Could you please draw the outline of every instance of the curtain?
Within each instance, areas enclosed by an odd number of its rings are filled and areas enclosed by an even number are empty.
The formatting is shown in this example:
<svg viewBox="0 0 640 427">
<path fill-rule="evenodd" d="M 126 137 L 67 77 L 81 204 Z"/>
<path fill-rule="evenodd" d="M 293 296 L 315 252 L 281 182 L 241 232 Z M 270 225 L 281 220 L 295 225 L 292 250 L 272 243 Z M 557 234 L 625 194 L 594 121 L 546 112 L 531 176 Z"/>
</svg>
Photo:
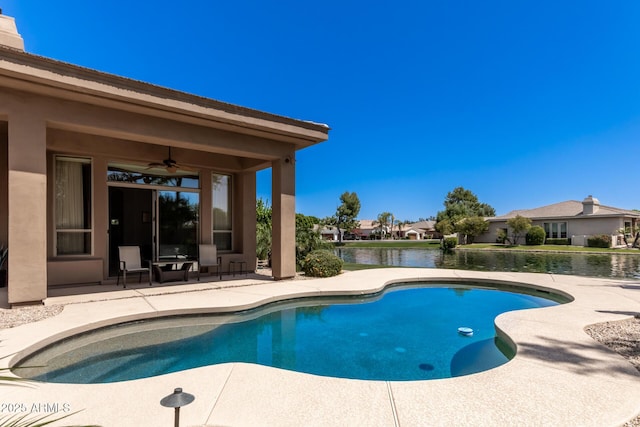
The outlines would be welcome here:
<svg viewBox="0 0 640 427">
<path fill-rule="evenodd" d="M 56 159 L 56 219 L 57 239 L 57 249 L 58 254 L 81 254 L 85 253 L 85 232 L 59 232 L 62 230 L 78 230 L 85 229 L 83 178 L 83 163 L 79 161 L 69 161 L 61 159 Z"/>
</svg>

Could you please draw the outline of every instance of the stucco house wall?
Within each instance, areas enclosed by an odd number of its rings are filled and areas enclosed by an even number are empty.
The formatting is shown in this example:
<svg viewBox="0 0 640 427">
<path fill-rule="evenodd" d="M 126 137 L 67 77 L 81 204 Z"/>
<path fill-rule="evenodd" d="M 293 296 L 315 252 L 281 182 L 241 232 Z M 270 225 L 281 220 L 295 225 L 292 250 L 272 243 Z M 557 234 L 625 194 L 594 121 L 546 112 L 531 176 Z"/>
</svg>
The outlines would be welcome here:
<svg viewBox="0 0 640 427">
<path fill-rule="evenodd" d="M 637 230 L 640 219 L 640 212 L 600 205 L 598 200 L 590 196 L 581 202 L 573 201 L 568 201 L 530 210 L 516 210 L 500 217 L 488 218 L 489 228 L 487 232 L 477 237 L 474 242 L 483 243 L 495 243 L 497 239 L 497 234 L 500 229 L 507 229 L 507 220 L 518 215 L 532 219 L 532 226 L 544 227 L 544 223 L 550 223 L 567 222 L 567 238 L 572 238 L 572 245 L 580 246 L 586 244 L 586 239 L 590 236 L 602 234 L 612 236 L 615 240 L 620 235 L 619 230 L 624 228 L 626 222 L 632 224 L 632 229 Z M 522 240 L 520 244 L 524 244 L 524 235 Z"/>
<path fill-rule="evenodd" d="M 145 166 L 166 159 L 171 148 L 171 158 L 199 174 L 199 188 L 190 190 L 199 195 L 198 243 L 213 243 L 212 175 L 219 174 L 231 177 L 232 250 L 220 252 L 225 266 L 229 260 L 243 259 L 250 270 L 255 268 L 256 192 L 256 171 L 272 167 L 272 201 L 273 215 L 272 264 L 274 278 L 279 279 L 295 276 L 295 152 L 327 139 L 329 128 L 325 125 L 292 119 L 225 103 L 132 80 L 25 53 L 17 42 L 12 46 L 2 46 L 0 41 L 0 244 L 9 244 L 8 287 L 9 302 L 14 305 L 41 301 L 47 297 L 48 286 L 113 280 L 108 268 L 114 255 L 109 253 L 109 189 L 115 186 L 126 188 L 147 188 L 144 183 L 108 182 L 107 175 L 109 164 L 119 163 Z M 56 194 L 55 155 L 86 158 L 90 163 L 91 210 L 90 254 L 56 256 Z M 151 191 L 161 192 L 164 187 L 155 184 Z M 9 18 L 0 14 L 0 24 Z M 155 221 L 155 217 L 149 213 L 147 221 Z"/>
</svg>

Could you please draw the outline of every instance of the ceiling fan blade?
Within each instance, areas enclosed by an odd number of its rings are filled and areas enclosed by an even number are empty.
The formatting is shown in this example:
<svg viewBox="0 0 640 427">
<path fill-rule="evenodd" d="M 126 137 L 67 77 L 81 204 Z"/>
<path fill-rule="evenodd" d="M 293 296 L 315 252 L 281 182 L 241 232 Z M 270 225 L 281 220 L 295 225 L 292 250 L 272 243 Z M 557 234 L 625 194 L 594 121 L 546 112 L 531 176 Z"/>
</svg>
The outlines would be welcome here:
<svg viewBox="0 0 640 427">
<path fill-rule="evenodd" d="M 179 169 L 186 171 L 193 172 L 197 172 L 197 170 L 188 166 L 185 166 L 181 164 L 175 164 L 175 166 Z"/>
<path fill-rule="evenodd" d="M 197 170 L 187 166 L 182 165 L 178 163 L 172 158 L 171 153 L 171 147 L 168 147 L 169 152 L 168 158 L 164 159 L 161 163 L 154 162 L 148 163 L 148 169 L 157 168 L 161 168 L 165 169 L 168 173 L 175 173 L 179 169 L 184 171 L 193 172 L 197 172 Z"/>
</svg>

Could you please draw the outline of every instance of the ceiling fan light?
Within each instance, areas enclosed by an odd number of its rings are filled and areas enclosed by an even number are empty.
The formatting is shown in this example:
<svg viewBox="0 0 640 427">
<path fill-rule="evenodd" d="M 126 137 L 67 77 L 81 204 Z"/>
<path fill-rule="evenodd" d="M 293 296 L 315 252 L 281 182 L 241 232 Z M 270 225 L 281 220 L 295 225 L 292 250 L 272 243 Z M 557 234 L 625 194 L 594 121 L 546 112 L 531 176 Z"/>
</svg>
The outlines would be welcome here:
<svg viewBox="0 0 640 427">
<path fill-rule="evenodd" d="M 172 173 L 172 174 L 177 172 L 177 167 L 173 165 L 171 166 L 169 166 L 166 168 L 167 172 Z"/>
</svg>

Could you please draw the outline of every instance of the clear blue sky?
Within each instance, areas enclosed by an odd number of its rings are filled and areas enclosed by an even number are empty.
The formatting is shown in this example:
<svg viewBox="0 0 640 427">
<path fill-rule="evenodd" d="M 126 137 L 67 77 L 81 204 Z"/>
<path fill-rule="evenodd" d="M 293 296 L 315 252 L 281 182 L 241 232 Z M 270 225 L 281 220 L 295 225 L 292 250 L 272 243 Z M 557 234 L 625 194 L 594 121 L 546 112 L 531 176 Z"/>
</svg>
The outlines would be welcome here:
<svg viewBox="0 0 640 427">
<path fill-rule="evenodd" d="M 602 204 L 640 210 L 640 1 L 545 1 L 410 0 L 405 2 L 328 0 L 322 2 L 245 0 L 225 1 L 83 1 L 0 0 L 4 14 L 14 17 L 28 52 L 280 115 L 329 124 L 332 130 L 328 141 L 297 153 L 297 212 L 322 217 L 333 214 L 344 191 L 357 192 L 362 204 L 360 219 L 372 219 L 385 210 L 394 213 L 396 218 L 411 220 L 437 214 L 448 191 L 461 185 L 503 214 L 513 209 L 528 208 L 594 195 Z M 259 195 L 270 199 L 269 173 L 259 173 Z"/>
</svg>

